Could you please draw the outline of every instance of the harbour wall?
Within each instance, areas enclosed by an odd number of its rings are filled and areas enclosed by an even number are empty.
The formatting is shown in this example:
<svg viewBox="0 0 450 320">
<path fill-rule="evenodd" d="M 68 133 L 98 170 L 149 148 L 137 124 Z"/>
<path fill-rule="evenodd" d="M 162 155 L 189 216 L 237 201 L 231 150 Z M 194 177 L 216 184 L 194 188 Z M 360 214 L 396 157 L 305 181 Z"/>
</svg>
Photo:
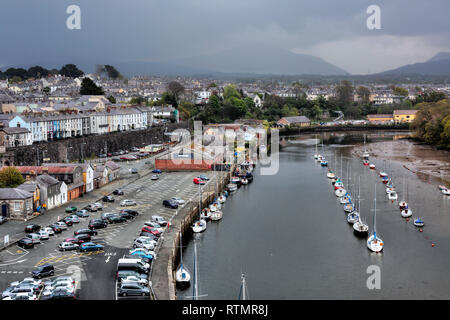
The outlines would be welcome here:
<svg viewBox="0 0 450 320">
<path fill-rule="evenodd" d="M 179 210 L 174 218 L 169 222 L 169 226 L 163 234 L 162 239 L 163 240 L 157 252 L 157 258 L 154 260 L 150 277 L 152 287 L 153 299 L 160 300 L 176 300 L 176 289 L 175 272 L 180 259 L 179 255 L 180 249 L 180 230 L 182 234 L 184 244 L 192 235 L 191 225 L 197 220 L 199 215 L 199 197 L 194 197 L 187 202 L 183 208 Z M 215 195 L 214 190 L 215 186 L 212 182 L 205 187 L 202 196 L 202 208 L 204 208 L 214 201 Z M 216 176 L 218 180 L 217 187 L 217 193 L 223 192 L 229 182 L 230 178 L 229 172 L 216 172 Z"/>
</svg>

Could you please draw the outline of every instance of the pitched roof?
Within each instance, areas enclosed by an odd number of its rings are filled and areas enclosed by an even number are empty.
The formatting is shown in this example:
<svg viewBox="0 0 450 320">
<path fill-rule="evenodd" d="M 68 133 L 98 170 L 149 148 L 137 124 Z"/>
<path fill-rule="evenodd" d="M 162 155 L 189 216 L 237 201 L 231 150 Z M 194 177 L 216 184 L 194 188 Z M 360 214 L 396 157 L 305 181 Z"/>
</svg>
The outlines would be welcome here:
<svg viewBox="0 0 450 320">
<path fill-rule="evenodd" d="M 20 188 L 0 188 L 0 200 L 20 199 L 27 199 L 33 197 L 33 194 L 27 191 L 19 189 Z"/>
<path fill-rule="evenodd" d="M 309 121 L 311 120 L 304 116 L 295 116 L 291 117 L 285 117 L 281 118 L 284 119 L 290 123 L 300 123 L 311 122 Z"/>
<path fill-rule="evenodd" d="M 394 110 L 394 116 L 397 115 L 415 115 L 417 111 L 418 110 Z"/>
<path fill-rule="evenodd" d="M 40 183 L 48 185 L 52 185 L 60 183 L 59 182 L 58 180 L 54 178 L 49 175 L 45 174 L 44 174 L 37 176 L 36 180 Z"/>
</svg>

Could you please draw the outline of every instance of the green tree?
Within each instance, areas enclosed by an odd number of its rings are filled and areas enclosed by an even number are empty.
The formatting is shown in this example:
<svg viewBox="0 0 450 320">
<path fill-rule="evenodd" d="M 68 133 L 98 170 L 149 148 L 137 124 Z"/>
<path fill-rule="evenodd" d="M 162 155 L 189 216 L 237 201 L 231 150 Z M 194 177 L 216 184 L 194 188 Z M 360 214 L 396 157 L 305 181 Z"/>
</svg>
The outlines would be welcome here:
<svg viewBox="0 0 450 320">
<path fill-rule="evenodd" d="M 116 104 L 116 98 L 114 96 L 110 95 L 107 99 L 113 104 Z"/>
<path fill-rule="evenodd" d="M 24 183 L 26 181 L 25 180 L 19 170 L 15 167 L 4 167 L 4 168 L 0 170 L 0 188 L 14 188 Z"/>
<path fill-rule="evenodd" d="M 50 87 L 47 86 L 43 88 L 42 91 L 44 94 L 49 95 L 50 91 L 51 91 Z"/>
<path fill-rule="evenodd" d="M 77 67 L 76 65 L 72 64 L 66 64 L 60 69 L 59 74 L 64 76 L 69 77 L 75 78 L 80 77 L 84 75 L 84 72 Z"/>
<path fill-rule="evenodd" d="M 229 85 L 224 88 L 224 92 L 223 97 L 224 95 L 224 100 L 230 99 L 234 97 L 235 98 L 240 98 L 241 96 L 238 90 L 237 90 L 235 85 Z"/>
<path fill-rule="evenodd" d="M 86 77 L 84 78 L 83 78 L 80 90 L 80 94 L 83 95 L 103 95 L 104 93 L 102 87 L 96 85 L 94 81 L 87 77 Z"/>
<path fill-rule="evenodd" d="M 46 77 L 49 75 L 49 71 L 46 69 L 40 66 L 33 66 L 35 67 L 30 67 L 27 72 L 28 77 L 33 78 L 37 78 Z"/>
<path fill-rule="evenodd" d="M 393 90 L 394 95 L 399 96 L 405 97 L 409 95 L 409 93 L 407 89 L 399 87 L 395 87 Z"/>
<path fill-rule="evenodd" d="M 361 86 L 359 86 L 357 90 L 357 94 L 362 103 L 365 104 L 369 103 L 370 95 L 370 91 L 367 87 Z"/>
<path fill-rule="evenodd" d="M 339 84 L 341 85 L 336 86 L 336 104 L 344 110 L 348 107 L 353 103 L 353 95 L 354 89 L 352 85 L 349 81 L 345 80 L 344 80 Z"/>
<path fill-rule="evenodd" d="M 178 107 L 178 103 L 180 95 L 184 92 L 185 88 L 178 82 L 176 81 L 172 81 L 168 84 L 167 89 L 167 91 L 173 96 L 176 103 L 173 104 Z"/>
</svg>

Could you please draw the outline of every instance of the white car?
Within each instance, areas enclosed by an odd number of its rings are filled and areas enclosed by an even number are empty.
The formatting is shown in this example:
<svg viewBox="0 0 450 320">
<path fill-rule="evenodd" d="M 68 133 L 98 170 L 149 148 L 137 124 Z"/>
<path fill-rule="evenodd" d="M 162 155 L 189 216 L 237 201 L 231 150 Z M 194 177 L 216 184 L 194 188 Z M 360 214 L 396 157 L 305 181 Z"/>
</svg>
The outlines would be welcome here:
<svg viewBox="0 0 450 320">
<path fill-rule="evenodd" d="M 182 199 L 178 197 L 172 197 L 171 199 L 175 201 L 180 205 L 181 205 L 185 204 L 185 200 Z"/>
<path fill-rule="evenodd" d="M 41 229 L 37 234 L 39 235 L 41 240 L 48 240 L 49 238 L 49 233 Z"/>
<path fill-rule="evenodd" d="M 94 204 L 97 208 L 98 210 L 102 210 L 103 209 L 103 205 L 101 203 L 97 202 L 94 203 Z"/>
<path fill-rule="evenodd" d="M 153 217 L 152 215 L 151 221 L 158 223 L 161 226 L 166 226 L 167 224 L 167 222 L 163 217 L 155 215 Z"/>
<path fill-rule="evenodd" d="M 67 224 L 63 222 L 59 221 L 59 222 L 54 223 L 57 225 L 62 229 L 60 230 L 67 230 Z"/>
<path fill-rule="evenodd" d="M 61 251 L 73 250 L 77 250 L 79 246 L 80 245 L 70 242 L 62 242 L 58 245 L 58 249 Z"/>
<path fill-rule="evenodd" d="M 50 227 L 45 227 L 40 230 L 43 231 L 47 232 L 49 236 L 54 236 L 54 234 L 55 234 L 53 229 Z"/>
<path fill-rule="evenodd" d="M 32 294 L 24 293 L 26 292 L 20 292 L 22 293 L 18 293 L 10 300 L 37 300 L 37 299 L 36 295 Z"/>
<path fill-rule="evenodd" d="M 29 233 L 31 234 L 26 234 L 25 237 L 30 239 L 33 243 L 33 244 L 37 243 L 41 243 L 39 234 L 33 233 Z"/>
<path fill-rule="evenodd" d="M 68 292 L 68 293 L 73 294 L 75 290 L 74 287 L 68 287 L 61 285 L 62 286 L 57 286 L 50 288 L 45 288 L 42 293 L 42 296 L 46 297 L 51 295 L 55 289 L 59 289 L 61 288 Z"/>
<path fill-rule="evenodd" d="M 35 279 L 31 277 L 26 277 L 28 278 L 25 278 L 21 281 L 16 281 L 11 283 L 10 285 L 11 287 L 15 287 L 21 285 L 29 284 L 33 286 L 38 286 L 42 285 L 42 281 L 37 279 Z"/>
<path fill-rule="evenodd" d="M 64 281 L 69 282 L 73 285 L 75 285 L 75 281 L 72 277 L 68 276 L 59 276 L 51 280 L 45 281 L 44 284 L 46 286 L 52 286 L 50 285 L 57 283 L 55 282 Z"/>
<path fill-rule="evenodd" d="M 50 284 L 45 286 L 45 290 L 49 290 L 52 291 L 56 288 L 59 287 L 63 287 L 67 288 L 72 294 L 75 289 L 74 286 L 72 282 L 67 280 L 58 280 L 60 281 L 55 281 Z"/>
<path fill-rule="evenodd" d="M 157 242 L 147 237 L 139 237 L 134 241 L 133 246 L 135 248 L 144 248 L 148 250 L 154 250 L 155 246 L 156 246 Z"/>
<path fill-rule="evenodd" d="M 148 280 L 134 276 L 129 276 L 127 277 L 122 279 L 121 282 L 124 283 L 137 283 L 142 285 L 146 285 L 148 284 Z"/>
<path fill-rule="evenodd" d="M 120 206 L 135 206 L 136 204 L 136 202 L 132 200 L 124 199 L 126 200 L 122 200 L 120 203 Z"/>
</svg>

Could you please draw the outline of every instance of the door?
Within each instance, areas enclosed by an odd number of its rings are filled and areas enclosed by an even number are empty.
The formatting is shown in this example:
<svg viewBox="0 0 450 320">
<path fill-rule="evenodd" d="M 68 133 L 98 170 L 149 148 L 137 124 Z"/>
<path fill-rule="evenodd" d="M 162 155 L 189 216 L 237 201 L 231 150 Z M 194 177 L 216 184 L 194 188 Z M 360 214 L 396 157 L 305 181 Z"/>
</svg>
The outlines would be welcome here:
<svg viewBox="0 0 450 320">
<path fill-rule="evenodd" d="M 7 217 L 8 205 L 9 204 L 3 203 L 1 206 L 2 217 L 6 217 L 5 218 Z"/>
</svg>

